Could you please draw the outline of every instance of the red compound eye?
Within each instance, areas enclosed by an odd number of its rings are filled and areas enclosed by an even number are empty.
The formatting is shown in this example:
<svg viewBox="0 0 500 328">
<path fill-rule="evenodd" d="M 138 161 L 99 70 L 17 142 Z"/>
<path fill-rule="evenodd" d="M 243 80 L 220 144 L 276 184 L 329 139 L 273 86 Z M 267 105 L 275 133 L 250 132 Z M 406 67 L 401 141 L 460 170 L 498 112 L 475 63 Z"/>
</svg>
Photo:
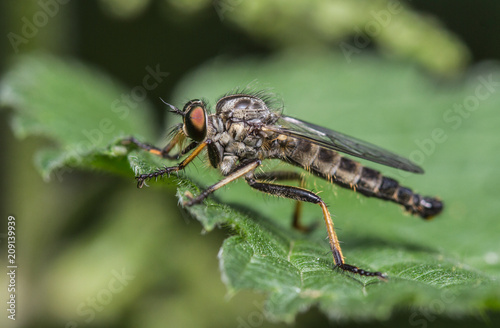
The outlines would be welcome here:
<svg viewBox="0 0 500 328">
<path fill-rule="evenodd" d="M 197 104 L 192 104 L 195 105 L 191 108 L 187 108 L 186 114 L 184 120 L 184 129 L 188 137 L 196 141 L 202 141 L 206 136 L 207 131 L 206 112 L 204 107 Z"/>
<path fill-rule="evenodd" d="M 195 107 L 190 111 L 189 115 L 189 119 L 195 129 L 200 130 L 204 129 L 205 125 L 205 112 L 203 108 L 201 107 Z"/>
</svg>

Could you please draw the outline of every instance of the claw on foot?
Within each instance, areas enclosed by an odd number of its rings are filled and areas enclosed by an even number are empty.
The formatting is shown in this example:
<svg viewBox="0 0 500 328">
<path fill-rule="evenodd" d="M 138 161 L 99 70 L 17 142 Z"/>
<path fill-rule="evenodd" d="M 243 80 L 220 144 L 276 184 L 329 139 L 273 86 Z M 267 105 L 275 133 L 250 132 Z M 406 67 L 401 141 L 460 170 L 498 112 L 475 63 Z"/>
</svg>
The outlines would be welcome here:
<svg viewBox="0 0 500 328">
<path fill-rule="evenodd" d="M 137 188 L 142 188 L 145 184 L 145 179 L 144 179 L 140 177 L 136 177 L 137 181 L 138 179 L 137 184 Z"/>
<path fill-rule="evenodd" d="M 387 281 L 388 277 L 384 274 L 380 272 L 372 272 L 364 270 L 352 265 L 347 264 L 343 263 L 345 264 L 338 265 L 339 268 L 345 271 L 361 275 L 371 277 L 369 276 L 374 276 L 380 279 L 380 280 Z"/>
</svg>

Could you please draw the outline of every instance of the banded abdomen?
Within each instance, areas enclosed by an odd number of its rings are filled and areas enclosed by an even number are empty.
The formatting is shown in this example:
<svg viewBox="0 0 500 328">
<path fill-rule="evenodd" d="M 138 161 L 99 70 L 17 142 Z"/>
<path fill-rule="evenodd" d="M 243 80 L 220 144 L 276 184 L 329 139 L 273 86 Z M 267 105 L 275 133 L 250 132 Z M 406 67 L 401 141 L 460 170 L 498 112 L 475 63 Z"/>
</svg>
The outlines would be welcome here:
<svg viewBox="0 0 500 328">
<path fill-rule="evenodd" d="M 397 181 L 391 178 L 384 176 L 379 172 L 364 166 L 357 162 L 342 156 L 338 152 L 328 149 L 319 146 L 306 140 L 288 137 L 287 146 L 285 149 L 285 159 L 291 163 L 308 170 L 316 175 L 339 185 L 359 192 L 369 197 L 374 197 L 395 202 L 404 206 L 407 211 L 427 219 L 432 217 L 438 214 L 442 211 L 443 205 L 441 201 L 434 197 L 425 197 L 415 193 L 410 189 L 399 185 Z"/>
</svg>

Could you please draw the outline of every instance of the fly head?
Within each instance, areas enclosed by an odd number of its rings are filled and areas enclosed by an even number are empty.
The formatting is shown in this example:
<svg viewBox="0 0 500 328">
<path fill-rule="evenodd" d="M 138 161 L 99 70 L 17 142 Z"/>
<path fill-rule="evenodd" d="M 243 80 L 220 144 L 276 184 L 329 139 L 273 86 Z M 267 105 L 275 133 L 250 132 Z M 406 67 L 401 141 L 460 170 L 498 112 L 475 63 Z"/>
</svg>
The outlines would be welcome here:
<svg viewBox="0 0 500 328">
<path fill-rule="evenodd" d="M 207 132 L 207 117 L 206 104 L 202 101 L 197 99 L 193 99 L 186 103 L 182 111 L 172 105 L 165 102 L 163 102 L 171 108 L 170 112 L 183 116 L 183 124 L 182 128 L 185 135 L 195 141 L 201 142 L 206 138 Z"/>
</svg>

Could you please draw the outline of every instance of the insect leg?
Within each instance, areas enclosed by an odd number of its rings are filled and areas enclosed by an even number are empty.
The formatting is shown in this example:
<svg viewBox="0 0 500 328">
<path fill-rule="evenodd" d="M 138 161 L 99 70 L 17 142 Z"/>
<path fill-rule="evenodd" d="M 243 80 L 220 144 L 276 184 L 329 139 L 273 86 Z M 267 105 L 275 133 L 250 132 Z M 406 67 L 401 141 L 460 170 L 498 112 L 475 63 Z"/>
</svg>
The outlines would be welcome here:
<svg viewBox="0 0 500 328">
<path fill-rule="evenodd" d="M 218 189 L 239 178 L 246 175 L 256 169 L 261 163 L 260 159 L 256 159 L 249 162 L 247 162 L 239 166 L 224 178 L 215 184 L 209 187 L 198 195 L 197 197 L 193 198 L 183 204 L 186 206 L 191 206 L 199 203 L 203 201 L 208 195 L 212 193 Z"/>
<path fill-rule="evenodd" d="M 136 177 L 138 181 L 137 186 L 138 188 L 142 188 L 146 179 L 147 180 L 154 178 L 160 177 L 166 174 L 169 175 L 170 173 L 179 171 L 183 169 L 204 149 L 207 144 L 211 142 L 209 139 L 197 145 L 197 146 L 191 154 L 180 163 L 177 166 L 167 167 L 148 174 L 143 174 Z M 186 147 L 187 150 L 193 143 Z"/>
<path fill-rule="evenodd" d="M 367 276 L 376 276 L 382 279 L 386 278 L 381 272 L 372 272 L 364 270 L 352 265 L 346 264 L 339 244 L 338 238 L 336 234 L 331 216 L 326 205 L 321 198 L 312 192 L 302 188 L 261 182 L 256 181 L 253 176 L 247 176 L 246 181 L 251 187 L 263 192 L 277 196 L 320 205 L 322 209 L 334 261 L 336 266 L 343 270 L 357 274 Z"/>
<path fill-rule="evenodd" d="M 254 175 L 255 179 L 259 181 L 263 180 L 271 181 L 294 180 L 299 181 L 299 187 L 304 189 L 305 181 L 303 175 L 297 172 L 289 171 L 273 171 L 269 172 L 258 173 Z M 297 199 L 295 209 L 293 215 L 293 222 L 292 224 L 295 229 L 306 232 L 307 232 L 313 229 L 311 227 L 307 227 L 301 224 L 300 220 L 302 209 L 302 202 Z"/>
<path fill-rule="evenodd" d="M 162 157 L 168 159 L 178 159 L 185 154 L 196 147 L 199 144 L 196 142 L 192 142 L 180 152 L 174 155 L 169 154 L 173 147 L 179 143 L 179 136 L 175 136 L 169 143 L 166 147 L 162 149 L 149 144 L 143 143 L 133 137 L 130 137 L 122 141 L 122 144 L 133 144 L 142 149 L 151 153 Z"/>
<path fill-rule="evenodd" d="M 192 142 L 189 144 L 183 149 L 178 153 L 174 155 L 168 155 L 168 151 L 169 152 L 171 148 L 167 150 L 167 146 L 163 151 L 163 152 L 162 156 L 171 159 L 178 159 L 190 151 L 196 148 L 199 144 L 198 142 Z"/>
</svg>

